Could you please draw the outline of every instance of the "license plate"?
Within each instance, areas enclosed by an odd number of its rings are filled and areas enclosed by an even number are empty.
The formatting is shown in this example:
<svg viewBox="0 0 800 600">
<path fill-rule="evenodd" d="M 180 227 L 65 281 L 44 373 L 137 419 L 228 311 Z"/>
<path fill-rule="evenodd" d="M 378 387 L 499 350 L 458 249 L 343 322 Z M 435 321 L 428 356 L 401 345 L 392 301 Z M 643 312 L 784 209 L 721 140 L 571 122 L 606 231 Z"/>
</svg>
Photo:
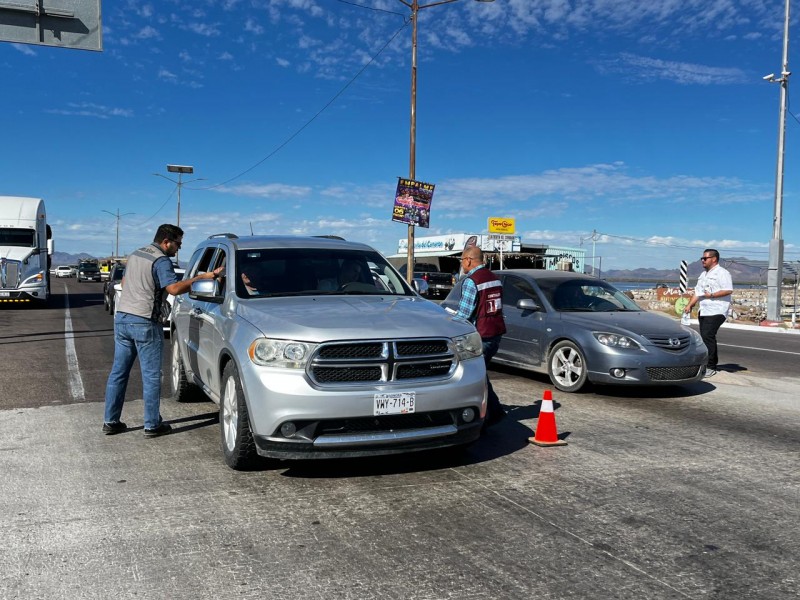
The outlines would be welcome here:
<svg viewBox="0 0 800 600">
<path fill-rule="evenodd" d="M 401 392 L 397 393 L 374 394 L 374 415 L 408 414 L 415 412 L 415 392 Z"/>
<path fill-rule="evenodd" d="M 10 297 L 10 292 L 7 292 L 4 291 L 0 292 L 0 297 Z"/>
</svg>

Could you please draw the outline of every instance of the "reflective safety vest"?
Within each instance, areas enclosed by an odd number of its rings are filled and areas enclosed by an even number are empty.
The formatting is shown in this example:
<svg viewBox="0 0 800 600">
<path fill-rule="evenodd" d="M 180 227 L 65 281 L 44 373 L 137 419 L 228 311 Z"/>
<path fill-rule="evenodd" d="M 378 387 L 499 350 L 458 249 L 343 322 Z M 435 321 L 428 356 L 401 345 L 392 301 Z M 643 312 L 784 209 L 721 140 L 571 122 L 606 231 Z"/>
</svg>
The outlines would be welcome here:
<svg viewBox="0 0 800 600">
<path fill-rule="evenodd" d="M 502 283 L 487 267 L 481 267 L 468 277 L 476 284 L 478 293 L 477 295 L 476 310 L 470 318 L 482 338 L 490 338 L 507 333 L 502 312 Z"/>
</svg>

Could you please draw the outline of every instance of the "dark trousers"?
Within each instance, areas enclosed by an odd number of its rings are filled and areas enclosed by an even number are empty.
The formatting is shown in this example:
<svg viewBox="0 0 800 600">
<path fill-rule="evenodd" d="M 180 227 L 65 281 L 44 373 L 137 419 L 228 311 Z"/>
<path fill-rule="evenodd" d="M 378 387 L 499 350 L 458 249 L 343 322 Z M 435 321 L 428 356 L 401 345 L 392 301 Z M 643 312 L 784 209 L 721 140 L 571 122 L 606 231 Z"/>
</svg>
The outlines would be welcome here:
<svg viewBox="0 0 800 600">
<path fill-rule="evenodd" d="M 490 338 L 482 338 L 483 354 L 487 370 L 491 360 L 498 350 L 500 341 L 502 336 L 497 336 Z M 487 408 L 487 417 L 503 411 L 498 397 L 494 391 L 487 372 L 486 380 L 488 389 Z"/>
<path fill-rule="evenodd" d="M 716 335 L 719 329 L 726 319 L 724 315 L 701 316 L 699 318 L 699 328 L 702 339 L 708 350 L 708 356 L 707 367 L 716 370 L 718 363 L 718 355 Z"/>
</svg>

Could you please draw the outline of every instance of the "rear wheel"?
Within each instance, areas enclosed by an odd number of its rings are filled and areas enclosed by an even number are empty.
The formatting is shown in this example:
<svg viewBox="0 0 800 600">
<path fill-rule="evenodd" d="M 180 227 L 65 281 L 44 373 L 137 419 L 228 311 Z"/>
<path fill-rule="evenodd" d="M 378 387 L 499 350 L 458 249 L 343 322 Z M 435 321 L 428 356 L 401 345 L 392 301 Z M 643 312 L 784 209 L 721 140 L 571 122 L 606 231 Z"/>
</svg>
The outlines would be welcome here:
<svg viewBox="0 0 800 600">
<path fill-rule="evenodd" d="M 219 419 L 220 425 L 222 450 L 226 464 L 233 469 L 242 470 L 252 467 L 256 461 L 257 457 L 254 440 L 249 421 L 249 414 L 235 363 L 231 361 L 226 366 L 223 372 Z"/>
<path fill-rule="evenodd" d="M 587 381 L 588 373 L 585 358 L 579 347 L 571 341 L 563 341 L 556 344 L 551 351 L 548 358 L 548 375 L 556 388 L 565 392 L 576 392 L 582 388 Z"/>
</svg>

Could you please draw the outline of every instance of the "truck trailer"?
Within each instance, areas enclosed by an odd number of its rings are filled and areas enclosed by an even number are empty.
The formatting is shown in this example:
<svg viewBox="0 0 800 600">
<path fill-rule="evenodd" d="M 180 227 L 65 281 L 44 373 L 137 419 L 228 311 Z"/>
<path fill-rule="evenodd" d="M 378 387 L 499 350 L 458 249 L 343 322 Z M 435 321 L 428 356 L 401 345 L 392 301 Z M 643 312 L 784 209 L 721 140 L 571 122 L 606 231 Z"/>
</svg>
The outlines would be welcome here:
<svg viewBox="0 0 800 600">
<path fill-rule="evenodd" d="M 38 301 L 43 303 L 48 300 L 50 293 L 50 262 L 54 250 L 51 227 L 47 224 L 45 204 L 42 199 L 36 198 L 9 196 L 0 196 L 0 303 Z"/>
</svg>

